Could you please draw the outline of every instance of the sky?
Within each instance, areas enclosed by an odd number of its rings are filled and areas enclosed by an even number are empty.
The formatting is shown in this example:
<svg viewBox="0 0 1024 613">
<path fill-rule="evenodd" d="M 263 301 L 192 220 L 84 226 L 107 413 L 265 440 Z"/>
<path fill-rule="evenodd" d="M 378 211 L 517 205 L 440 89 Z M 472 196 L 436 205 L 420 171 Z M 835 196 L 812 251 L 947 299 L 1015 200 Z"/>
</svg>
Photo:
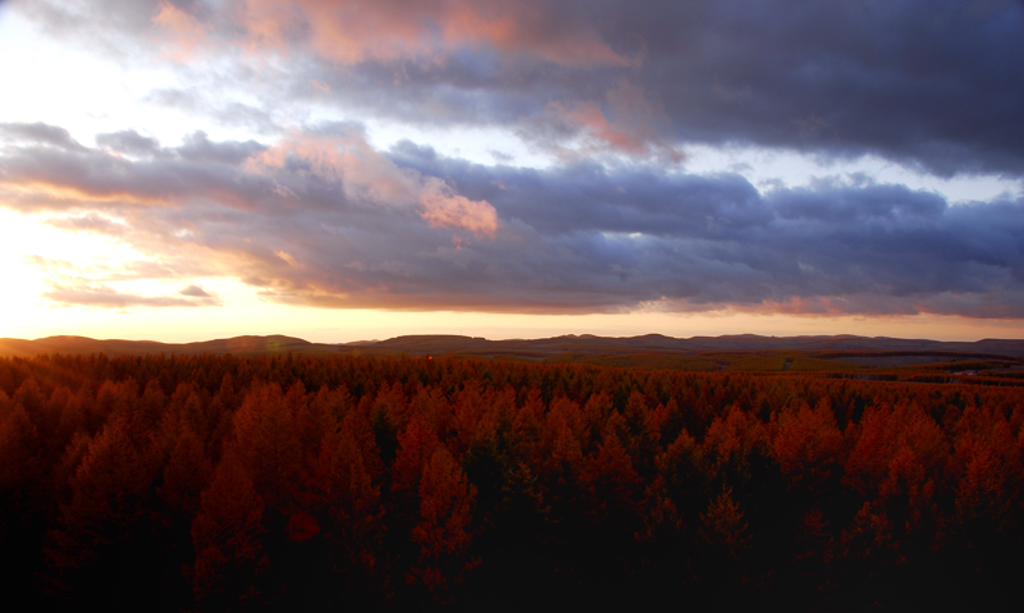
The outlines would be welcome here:
<svg viewBox="0 0 1024 613">
<path fill-rule="evenodd" d="M 324 343 L 434 333 L 532 339 L 567 334 L 695 336 L 748 333 L 768 335 L 851 334 L 956 340 L 1024 337 L 1024 2 L 1018 0 L 718 0 L 666 1 L 644 0 L 0 0 L 0 337 L 37 338 L 59 334 L 182 342 L 251 334 L 286 334 Z"/>
</svg>

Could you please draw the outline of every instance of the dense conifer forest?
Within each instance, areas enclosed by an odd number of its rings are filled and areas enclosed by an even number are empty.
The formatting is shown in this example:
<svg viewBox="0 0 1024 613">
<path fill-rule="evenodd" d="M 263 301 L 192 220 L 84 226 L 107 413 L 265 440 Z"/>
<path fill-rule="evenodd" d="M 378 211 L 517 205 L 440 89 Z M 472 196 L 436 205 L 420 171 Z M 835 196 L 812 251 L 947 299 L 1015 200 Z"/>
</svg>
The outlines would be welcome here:
<svg viewBox="0 0 1024 613">
<path fill-rule="evenodd" d="M 792 610 L 1010 609 L 1023 574 L 1024 386 L 865 380 L 815 373 L 706 373 L 446 358 L 306 357 L 292 354 L 272 357 L 192 356 L 109 357 L 102 355 L 0 359 L 0 550 L 13 569 L 4 579 L 10 601 L 26 598 L 39 609 L 242 610 L 402 609 L 427 604 L 482 610 L 550 603 L 569 605 L 746 604 Z"/>
</svg>

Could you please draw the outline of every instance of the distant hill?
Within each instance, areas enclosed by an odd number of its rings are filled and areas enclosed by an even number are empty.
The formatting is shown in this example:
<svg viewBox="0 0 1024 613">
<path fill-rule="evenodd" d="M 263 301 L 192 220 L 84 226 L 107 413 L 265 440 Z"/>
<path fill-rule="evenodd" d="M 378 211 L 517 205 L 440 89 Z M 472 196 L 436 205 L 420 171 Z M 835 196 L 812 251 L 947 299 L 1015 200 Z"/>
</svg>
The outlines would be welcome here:
<svg viewBox="0 0 1024 613">
<path fill-rule="evenodd" d="M 255 355 L 293 352 L 307 354 L 338 354 L 340 345 L 310 343 L 302 339 L 278 335 L 270 336 L 245 336 L 184 344 L 164 343 L 150 341 L 102 340 L 73 336 L 56 336 L 34 340 L 0 339 L 0 355 L 7 356 L 27 357 L 44 354 L 81 354 L 104 353 L 110 355 L 184 354 Z"/>
<path fill-rule="evenodd" d="M 102 340 L 73 336 L 57 336 L 34 340 L 0 339 L 0 356 L 32 356 L 49 353 L 74 354 L 105 353 L 110 355 L 182 354 L 254 355 L 292 353 L 319 355 L 355 354 L 360 355 L 449 355 L 465 357 L 570 361 L 612 364 L 649 363 L 667 364 L 673 361 L 665 357 L 730 352 L 796 352 L 812 354 L 818 360 L 835 360 L 866 366 L 883 364 L 887 366 L 965 360 L 1007 360 L 1016 362 L 1024 357 L 1024 340 L 988 339 L 975 342 L 949 342 L 920 339 L 901 339 L 884 337 L 828 336 L 767 337 L 750 334 L 682 339 L 655 334 L 618 338 L 587 335 L 569 335 L 533 340 L 489 340 L 484 338 L 453 335 L 410 335 L 379 341 L 362 341 L 344 344 L 315 343 L 288 336 L 248 336 L 180 344 L 148 341 Z M 626 356 L 647 356 L 632 361 Z"/>
<path fill-rule="evenodd" d="M 402 336 L 374 343 L 359 343 L 359 348 L 366 351 L 382 351 L 413 354 L 453 354 L 471 356 L 517 356 L 525 358 L 542 358 L 560 354 L 603 355 L 654 353 L 691 353 L 734 351 L 793 351 L 837 354 L 855 352 L 863 358 L 863 352 L 891 354 L 938 353 L 993 358 L 1024 358 L 1024 340 L 987 339 L 975 342 L 950 342 L 921 339 L 902 339 L 883 337 L 829 336 L 768 337 L 748 334 L 683 339 L 651 334 L 642 336 L 618 338 L 583 335 L 568 335 L 544 339 L 491 341 L 483 338 L 448 335 Z"/>
</svg>

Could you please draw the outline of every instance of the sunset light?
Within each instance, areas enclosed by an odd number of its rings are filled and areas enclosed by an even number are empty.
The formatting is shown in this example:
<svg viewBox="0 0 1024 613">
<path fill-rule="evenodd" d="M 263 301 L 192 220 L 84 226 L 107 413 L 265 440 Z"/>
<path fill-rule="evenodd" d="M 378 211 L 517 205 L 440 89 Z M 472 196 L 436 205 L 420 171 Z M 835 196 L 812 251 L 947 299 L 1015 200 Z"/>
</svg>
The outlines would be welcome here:
<svg viewBox="0 0 1024 613">
<path fill-rule="evenodd" d="M 34 338 L 55 335 L 185 341 L 245 334 L 287 334 L 322 342 L 343 342 L 424 332 L 516 339 L 582 332 L 602 335 L 849 334 L 967 340 L 1024 335 L 1021 85 L 1020 53 L 1021 4 L 996 2 L 986 9 L 956 3 L 930 27 L 919 26 L 911 2 L 899 10 L 826 8 L 756 15 L 717 4 L 665 16 L 609 1 L 592 10 L 540 0 L 496 4 L 456 1 L 412 6 L 389 2 L 85 2 L 8 0 L 0 5 L 0 54 L 33 59 L 0 65 L 0 229 L 6 300 L 0 336 Z M 763 16 L 778 26 L 757 30 Z"/>
<path fill-rule="evenodd" d="M 1024 0 L 0 0 L 0 546 L 8 610 L 133 612 L 278 611 L 1020 611 L 1024 544 Z"/>
</svg>

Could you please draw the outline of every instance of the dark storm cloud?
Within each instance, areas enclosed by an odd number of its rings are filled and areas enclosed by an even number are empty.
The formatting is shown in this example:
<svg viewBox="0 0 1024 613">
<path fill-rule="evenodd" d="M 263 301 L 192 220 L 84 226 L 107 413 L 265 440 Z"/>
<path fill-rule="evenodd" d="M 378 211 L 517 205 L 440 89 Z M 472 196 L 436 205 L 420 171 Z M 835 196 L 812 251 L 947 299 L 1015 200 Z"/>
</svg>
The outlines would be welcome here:
<svg viewBox="0 0 1024 613">
<path fill-rule="evenodd" d="M 604 2 L 545 2 L 542 9 L 587 25 L 610 48 L 636 60 L 629 65 L 599 64 L 582 68 L 490 48 L 449 54 L 423 62 L 368 58 L 350 65 L 324 59 L 310 67 L 310 75 L 331 86 L 331 95 L 339 101 L 409 121 L 448 124 L 498 123 L 513 127 L 537 145 L 552 149 L 588 133 L 609 149 L 632 154 L 651 153 L 625 139 L 603 138 L 594 120 L 607 122 L 609 128 L 646 144 L 661 139 L 674 143 L 741 144 L 787 148 L 822 156 L 853 157 L 871 154 L 943 176 L 987 172 L 1019 177 L 1024 166 L 1024 67 L 1024 10 L 1019 2 L 918 1 L 825 3 L 724 1 L 679 3 Z M 624 83 L 635 93 L 631 99 L 620 95 Z M 629 111 L 640 108 L 639 118 L 629 119 Z"/>
<path fill-rule="evenodd" d="M 296 104 L 331 104 L 381 118 L 448 126 L 503 125 L 538 147 L 565 157 L 574 151 L 589 156 L 611 151 L 639 158 L 676 160 L 688 144 L 736 144 L 789 149 L 829 159 L 873 155 L 937 175 L 991 173 L 1020 178 L 1024 167 L 1024 20 L 1024 3 L 1007 0 L 857 0 L 849 2 L 715 0 L 680 2 L 621 0 L 513 0 L 501 1 L 437 0 L 429 2 L 301 0 L 295 3 L 96 0 L 92 11 L 58 0 L 16 4 L 54 30 L 88 40 L 125 41 L 162 59 L 178 50 L 191 71 L 210 59 L 226 61 L 210 71 L 209 84 L 229 80 L 265 102 L 263 110 L 241 101 L 203 107 L 210 116 L 272 133 L 281 121 L 267 112 Z M 266 55 L 281 59 L 282 65 L 262 60 Z"/>
<path fill-rule="evenodd" d="M 845 314 L 940 313 L 979 317 L 1024 317 L 1024 201 L 1008 199 L 952 206 L 934 193 L 852 177 L 822 179 L 807 187 L 760 192 L 739 174 L 699 175 L 668 172 L 644 165 L 613 168 L 587 162 L 544 170 L 478 165 L 438 155 L 432 149 L 404 143 L 385 155 L 370 147 L 358 124 L 330 124 L 267 145 L 216 141 L 198 133 L 178 147 L 161 147 L 148 157 L 128 160 L 101 148 L 70 151 L 49 145 L 44 130 L 35 141 L 7 147 L 0 158 L 0 181 L 5 192 L 33 192 L 32 211 L 77 211 L 63 223 L 85 230 L 115 233 L 154 260 L 173 258 L 174 270 L 205 266 L 255 286 L 263 295 L 283 302 L 335 306 L 557 313 L 626 311 L 640 306 L 696 311 L 729 307 L 739 310 Z M 99 285 L 54 288 L 53 300 L 100 305 L 142 304 Z M 159 300 L 205 299 L 198 287 L 187 287 L 178 295 Z M 95 193 L 119 194 L 96 202 Z M 108 225 L 108 216 L 125 222 Z"/>
<path fill-rule="evenodd" d="M 629 295 L 636 299 L 684 300 L 694 304 L 753 305 L 768 302 L 845 297 L 843 312 L 894 312 L 935 309 L 939 296 L 946 305 L 959 304 L 963 314 L 977 313 L 977 294 L 1020 313 L 1024 216 L 1020 201 L 951 208 L 938 197 L 896 186 L 823 187 L 813 190 L 780 190 L 761 197 L 740 177 L 664 177 L 658 182 L 640 172 L 602 175 L 551 174 L 543 178 L 557 187 L 547 199 L 538 189 L 529 189 L 522 199 L 496 197 L 492 200 L 502 217 L 535 219 L 539 230 L 553 237 L 578 237 L 582 231 L 589 239 L 575 250 L 594 263 L 605 262 L 604 286 L 626 288 L 641 280 Z M 536 176 L 521 177 L 513 174 L 495 178 L 512 194 L 517 184 L 535 185 Z M 548 217 L 524 213 L 524 209 L 553 211 Z M 622 272 L 619 283 L 610 283 L 614 265 Z M 574 213 L 580 220 L 578 230 L 566 223 Z M 462 189 L 471 197 L 478 197 L 471 189 Z"/>
<path fill-rule="evenodd" d="M 873 154 L 907 163 L 916 163 L 943 176 L 960 172 L 991 171 L 1020 176 L 1022 156 L 1024 65 L 1011 59 L 1024 54 L 1024 11 L 1018 2 L 865 2 L 835 3 L 716 2 L 678 20 L 662 20 L 660 26 L 649 12 L 627 14 L 621 28 L 635 27 L 647 34 L 649 69 L 660 77 L 647 82 L 675 119 L 682 138 L 710 142 L 742 141 L 841 155 Z"/>
</svg>

